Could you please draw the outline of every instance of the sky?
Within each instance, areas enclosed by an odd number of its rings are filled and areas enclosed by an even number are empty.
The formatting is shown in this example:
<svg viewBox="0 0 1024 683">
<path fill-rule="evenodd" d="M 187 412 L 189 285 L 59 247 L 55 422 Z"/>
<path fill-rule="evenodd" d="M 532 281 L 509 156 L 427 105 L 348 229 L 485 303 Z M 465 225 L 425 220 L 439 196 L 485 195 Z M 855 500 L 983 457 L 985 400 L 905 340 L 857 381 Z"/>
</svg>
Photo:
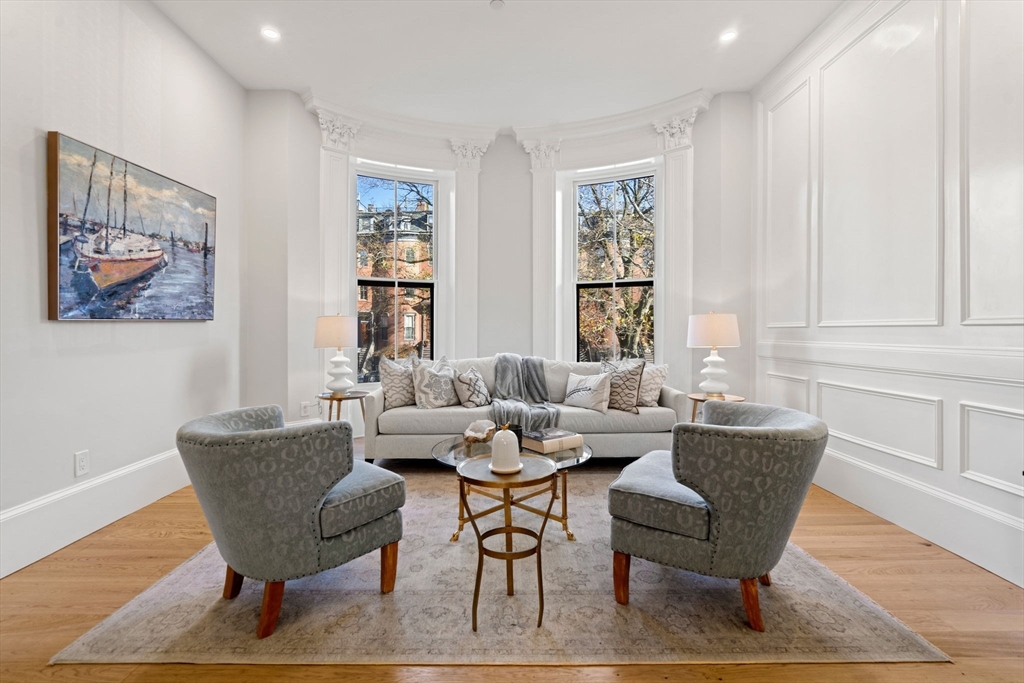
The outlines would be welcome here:
<svg viewBox="0 0 1024 683">
<path fill-rule="evenodd" d="M 128 214 L 127 226 L 129 230 L 149 234 L 157 232 L 168 238 L 173 230 L 176 237 L 201 242 L 204 237 L 204 223 L 209 223 L 209 244 L 215 245 L 216 221 L 216 198 L 128 162 L 127 166 Z M 61 135 L 59 193 L 59 212 L 79 216 L 84 209 L 91 167 L 95 148 Z M 107 194 L 113 160 L 113 178 L 110 190 L 110 222 L 113 229 L 115 210 L 117 215 L 117 227 L 121 225 L 124 202 L 124 181 L 125 161 L 100 150 L 96 156 L 96 165 L 92 183 L 92 192 L 88 209 L 88 219 L 103 222 L 107 215 Z"/>
</svg>

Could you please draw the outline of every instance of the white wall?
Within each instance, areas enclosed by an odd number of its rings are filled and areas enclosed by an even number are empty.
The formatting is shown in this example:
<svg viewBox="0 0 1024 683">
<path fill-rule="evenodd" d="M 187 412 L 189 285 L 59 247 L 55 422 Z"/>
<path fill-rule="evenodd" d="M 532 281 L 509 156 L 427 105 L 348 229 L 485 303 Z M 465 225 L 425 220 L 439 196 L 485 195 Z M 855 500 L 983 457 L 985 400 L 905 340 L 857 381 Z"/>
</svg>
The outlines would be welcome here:
<svg viewBox="0 0 1024 683">
<path fill-rule="evenodd" d="M 1024 144 L 1020 125 L 1024 117 L 1024 17 L 1021 3 L 977 1 L 961 3 L 940 1 L 851 3 L 776 70 L 753 94 L 757 129 L 756 201 L 758 321 L 757 395 L 760 400 L 808 410 L 828 421 L 833 436 L 816 480 L 820 485 L 1017 583 L 1024 584 L 1024 329 Z"/>
<path fill-rule="evenodd" d="M 246 405 L 277 404 L 285 408 L 287 421 L 300 420 L 300 402 L 315 402 L 315 395 L 323 390 L 319 363 L 320 351 L 313 348 L 314 321 L 320 313 L 319 270 L 319 166 L 320 128 L 315 116 L 306 111 L 300 97 L 289 91 L 250 91 L 247 95 L 246 121 L 245 210 L 247 228 L 243 244 L 246 260 L 242 298 L 243 306 L 242 403 Z"/>
<path fill-rule="evenodd" d="M 4 2 L 0 11 L 0 259 L 3 286 L 0 292 L 0 547 L 0 574 L 6 574 L 187 483 L 179 460 L 173 453 L 175 430 L 190 418 L 239 405 L 240 253 L 245 95 L 241 87 L 148 3 L 84 2 Z M 215 320 L 208 322 L 51 322 L 46 319 L 46 131 L 57 130 L 216 196 L 218 201 Z M 73 478 L 73 452 L 89 449 L 92 469 L 84 479 Z"/>
<path fill-rule="evenodd" d="M 512 135 L 504 134 L 497 137 L 482 158 L 479 184 L 480 202 L 479 249 L 479 354 L 486 357 L 502 351 L 529 355 L 532 347 L 532 290 L 529 285 L 532 265 L 532 180 L 529 157 Z"/>
<path fill-rule="evenodd" d="M 694 188 L 693 309 L 694 313 L 721 312 L 737 314 L 742 347 L 718 350 L 727 363 L 729 393 L 752 398 L 754 345 L 755 338 L 751 306 L 751 276 L 752 239 L 750 205 L 751 187 L 751 101 L 749 93 L 722 93 L 713 98 L 707 111 L 697 117 L 693 132 L 694 158 Z M 693 386 L 680 389 L 699 391 L 698 383 L 704 379 L 699 373 L 705 366 L 702 359 L 708 355 L 708 349 L 691 350 Z"/>
</svg>

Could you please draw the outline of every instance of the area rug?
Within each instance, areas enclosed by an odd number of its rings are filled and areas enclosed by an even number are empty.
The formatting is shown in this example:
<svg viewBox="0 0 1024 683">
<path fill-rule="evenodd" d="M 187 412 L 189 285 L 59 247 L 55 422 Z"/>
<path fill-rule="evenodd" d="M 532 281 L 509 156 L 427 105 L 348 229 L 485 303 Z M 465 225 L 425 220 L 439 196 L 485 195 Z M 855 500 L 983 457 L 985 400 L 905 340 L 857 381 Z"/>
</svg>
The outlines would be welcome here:
<svg viewBox="0 0 1024 683">
<path fill-rule="evenodd" d="M 319 575 L 287 583 L 277 631 L 264 641 L 255 637 L 263 584 L 247 580 L 235 601 L 221 599 L 225 565 L 212 543 L 55 656 L 52 663 L 200 663 L 563 664 L 948 661 L 944 654 L 792 543 L 759 598 L 767 631 L 756 633 L 746 626 L 738 581 L 705 577 L 633 558 L 630 605 L 614 602 L 606 491 L 622 464 L 590 463 L 569 473 L 570 528 L 577 540 L 571 543 L 558 524 L 548 524 L 543 544 L 544 624 L 537 628 L 538 602 L 535 558 L 515 562 L 515 596 L 506 595 L 504 562 L 486 559 L 476 634 L 470 628 L 477 545 L 469 525 L 456 543 L 448 541 L 456 527 L 457 491 L 454 471 L 435 463 L 388 462 L 384 465 L 406 477 L 407 493 L 396 590 L 385 596 L 379 592 L 379 552 Z M 540 518 L 517 510 L 515 522 L 536 528 Z M 498 517 L 488 517 L 483 527 L 498 526 Z M 485 500 L 471 495 L 470 504 L 480 506 Z"/>
</svg>

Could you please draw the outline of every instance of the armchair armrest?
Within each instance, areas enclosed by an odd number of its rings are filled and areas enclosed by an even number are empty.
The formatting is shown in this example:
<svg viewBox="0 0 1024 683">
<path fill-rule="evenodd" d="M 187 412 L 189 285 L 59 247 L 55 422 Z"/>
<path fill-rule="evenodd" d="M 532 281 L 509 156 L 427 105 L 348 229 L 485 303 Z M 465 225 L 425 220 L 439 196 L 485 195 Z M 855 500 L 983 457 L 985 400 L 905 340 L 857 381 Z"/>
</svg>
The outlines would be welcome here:
<svg viewBox="0 0 1024 683">
<path fill-rule="evenodd" d="M 384 396 L 382 388 L 378 387 L 363 399 L 365 408 L 364 431 L 364 458 L 371 463 L 376 456 L 375 450 L 375 439 L 378 434 L 377 420 L 384 410 Z"/>
<path fill-rule="evenodd" d="M 676 412 L 676 422 L 684 422 L 688 421 L 687 410 L 687 398 L 685 393 L 667 386 L 663 386 L 660 393 L 659 402 L 660 406 L 671 408 Z"/>
<path fill-rule="evenodd" d="M 229 433 L 205 431 L 192 422 L 178 431 L 177 445 L 220 552 L 231 567 L 244 576 L 265 581 L 287 580 L 319 571 L 320 509 L 327 494 L 353 467 L 352 428 L 348 422 L 332 421 L 305 425 Z"/>
</svg>

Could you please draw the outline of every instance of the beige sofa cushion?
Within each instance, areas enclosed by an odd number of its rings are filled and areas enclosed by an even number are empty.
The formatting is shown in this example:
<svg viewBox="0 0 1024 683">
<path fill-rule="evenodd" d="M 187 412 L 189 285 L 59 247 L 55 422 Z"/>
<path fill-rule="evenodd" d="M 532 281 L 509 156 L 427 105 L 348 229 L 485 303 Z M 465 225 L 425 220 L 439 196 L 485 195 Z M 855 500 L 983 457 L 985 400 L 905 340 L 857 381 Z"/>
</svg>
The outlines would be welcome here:
<svg viewBox="0 0 1024 683">
<path fill-rule="evenodd" d="M 638 414 L 615 410 L 610 410 L 604 414 L 583 408 L 559 405 L 560 413 L 559 427 L 586 435 L 590 433 L 638 433 L 671 431 L 676 422 L 676 414 L 671 408 L 659 407 L 641 407 Z M 426 410 L 408 406 L 385 411 L 378 418 L 378 433 L 383 434 L 421 435 L 430 434 L 446 435 L 463 433 L 472 421 L 490 418 L 490 406 L 467 408 L 462 405 Z"/>
<path fill-rule="evenodd" d="M 601 363 L 590 363 L 544 360 L 545 374 L 550 403 L 562 403 L 565 398 L 569 373 L 579 375 L 596 375 L 602 373 Z"/>
<path fill-rule="evenodd" d="M 560 405 L 561 410 L 558 427 L 583 434 L 585 438 L 588 433 L 634 433 L 663 432 L 672 430 L 677 421 L 676 412 L 670 408 L 662 407 L 640 407 L 637 414 L 623 411 L 610 409 L 604 414 L 589 409 Z"/>
</svg>

